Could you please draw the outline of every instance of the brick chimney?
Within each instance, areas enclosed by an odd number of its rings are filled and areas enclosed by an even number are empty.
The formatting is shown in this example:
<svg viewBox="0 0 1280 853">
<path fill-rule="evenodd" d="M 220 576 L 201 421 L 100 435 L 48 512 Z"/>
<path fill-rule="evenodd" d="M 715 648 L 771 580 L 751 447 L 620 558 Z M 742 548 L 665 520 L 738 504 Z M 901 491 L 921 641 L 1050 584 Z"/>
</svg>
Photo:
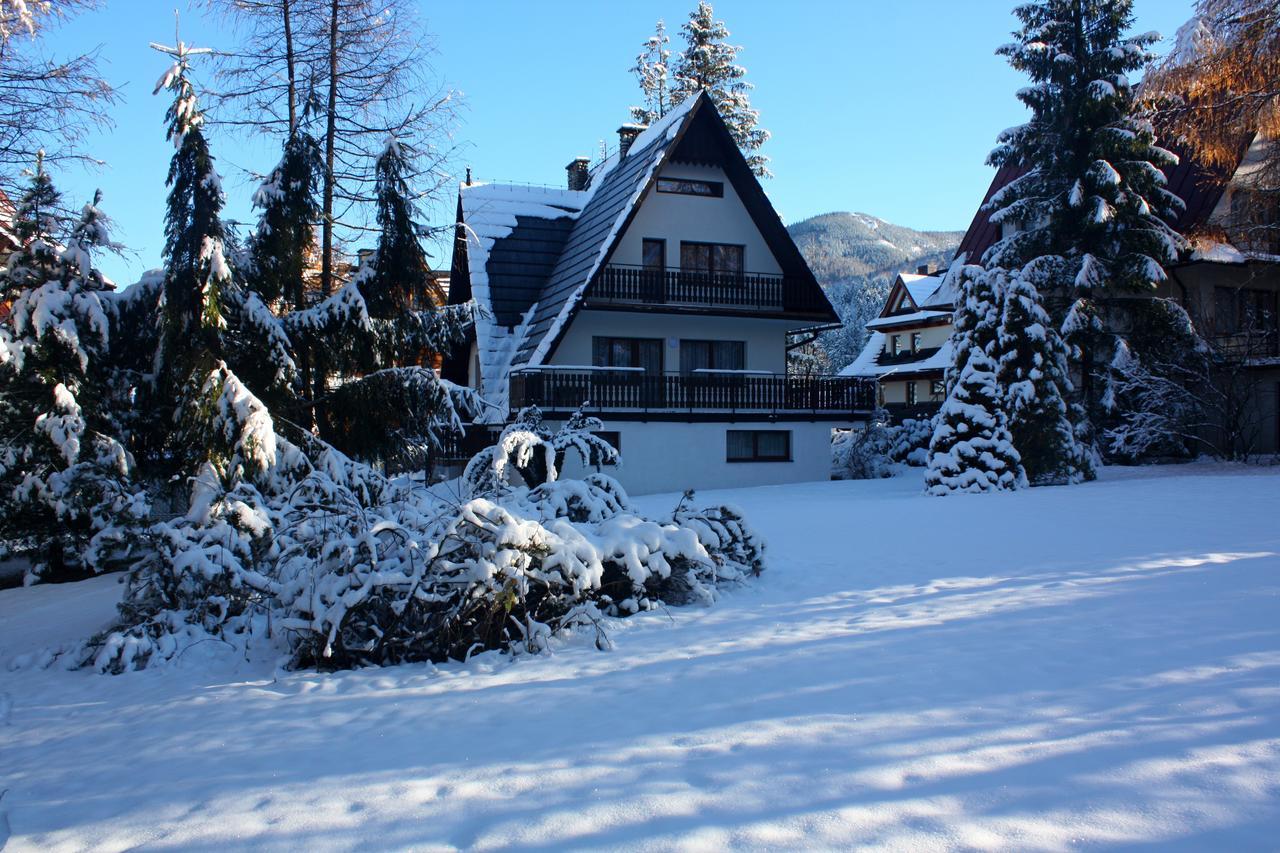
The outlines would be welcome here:
<svg viewBox="0 0 1280 853">
<path fill-rule="evenodd" d="M 572 191 L 582 191 L 587 189 L 590 182 L 589 165 L 590 161 L 588 157 L 578 156 L 566 166 L 568 189 Z"/>
<path fill-rule="evenodd" d="M 625 158 L 633 142 L 647 127 L 646 125 L 631 123 L 626 123 L 619 127 L 617 132 L 619 139 L 619 159 Z"/>
<path fill-rule="evenodd" d="M 917 268 L 917 275 L 931 275 L 933 271 L 932 266 L 933 265 L 927 264 L 923 265 L 919 265 Z"/>
</svg>

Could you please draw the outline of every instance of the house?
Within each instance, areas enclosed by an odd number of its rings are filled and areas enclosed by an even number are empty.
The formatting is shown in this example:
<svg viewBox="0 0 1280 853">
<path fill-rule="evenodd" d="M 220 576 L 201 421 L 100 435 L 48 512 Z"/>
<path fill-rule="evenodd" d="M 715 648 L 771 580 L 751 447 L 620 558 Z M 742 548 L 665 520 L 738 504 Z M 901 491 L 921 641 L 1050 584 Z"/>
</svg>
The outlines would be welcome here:
<svg viewBox="0 0 1280 853">
<path fill-rule="evenodd" d="M 1257 453 L 1280 453 L 1280 210 L 1264 206 L 1252 202 L 1263 144 L 1260 137 L 1242 138 L 1237 161 L 1220 168 L 1207 168 L 1186 155 L 1166 171 L 1167 185 L 1186 205 L 1173 226 L 1190 239 L 1193 249 L 1167 269 L 1168 277 L 1155 294 L 1176 301 L 1186 309 L 1198 328 L 1225 356 L 1239 358 L 1248 401 L 1242 416 L 1248 423 Z M 935 393 L 922 400 L 925 379 L 934 382 L 948 361 L 945 344 L 938 344 L 950 333 L 950 318 L 941 314 L 953 307 L 954 294 L 942 293 L 942 277 L 903 276 L 896 283 L 880 316 L 867 326 L 873 332 L 862 353 L 841 375 L 878 379 L 883 400 L 890 411 L 914 398 L 918 407 L 936 407 L 942 398 Z M 1007 165 L 998 170 L 956 253 L 977 262 L 1013 226 L 993 223 L 984 207 L 996 192 L 1023 172 L 1018 166 Z M 919 346 L 911 345 L 918 333 Z"/>
<path fill-rule="evenodd" d="M 945 370 L 950 361 L 950 339 L 954 295 L 944 290 L 944 276 L 921 270 L 915 274 L 901 274 L 896 278 L 880 314 L 865 327 L 872 333 L 858 358 L 842 371 L 841 375 L 873 379 L 878 383 L 878 404 L 898 417 L 930 416 L 945 398 Z"/>
<path fill-rule="evenodd" d="M 443 376 L 478 390 L 487 405 L 474 426 L 497 431 L 522 407 L 536 405 L 552 423 L 581 407 L 601 418 L 625 462 L 614 474 L 631 493 L 802 481 L 829 477 L 831 431 L 863 421 L 874 403 L 872 383 L 849 377 L 795 377 L 786 374 L 786 335 L 836 323 L 837 316 L 707 96 L 703 94 L 680 105 L 652 126 L 622 125 L 617 152 L 593 168 L 585 156 L 569 163 L 566 189 L 469 182 L 460 187 L 449 299 L 455 305 L 474 298 L 482 310 L 469 345 L 446 360 Z"/>
</svg>

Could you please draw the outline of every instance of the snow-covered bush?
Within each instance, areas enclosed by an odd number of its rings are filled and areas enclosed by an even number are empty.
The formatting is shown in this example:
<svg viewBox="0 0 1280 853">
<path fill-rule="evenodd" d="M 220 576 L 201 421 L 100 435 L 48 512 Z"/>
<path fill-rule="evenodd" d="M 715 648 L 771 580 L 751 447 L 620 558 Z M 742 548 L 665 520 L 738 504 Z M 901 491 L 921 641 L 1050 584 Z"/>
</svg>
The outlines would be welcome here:
<svg viewBox="0 0 1280 853">
<path fill-rule="evenodd" d="M 471 496 L 461 505 L 393 483 L 314 439 L 309 453 L 277 434 L 265 408 L 220 371 L 206 385 L 214 414 L 205 433 L 217 439 L 209 460 L 192 486 L 192 510 L 184 518 L 154 526 L 155 556 L 132 573 L 121 612 L 121 625 L 96 640 L 91 661 L 101 671 L 120 672 L 169 659 L 199 640 L 216 639 L 241 648 L 254 638 L 290 655 L 294 666 L 332 668 L 465 658 L 478 651 L 539 652 L 555 634 L 587 626 L 601 645 L 608 643 L 600 620 L 666 604 L 711 603 L 721 586 L 761 572 L 765 546 L 733 507 L 692 508 L 688 494 L 666 520 L 639 516 L 618 483 L 600 472 L 579 480 L 561 480 L 558 473 L 568 451 L 616 462 L 616 451 L 590 433 L 600 422 L 579 416 L 551 435 L 531 409 L 505 432 L 506 440 L 472 461 Z"/>
<path fill-rule="evenodd" d="M 833 466 L 833 478 L 854 480 L 888 478 L 893 476 L 892 460 L 890 454 L 897 437 L 897 430 L 891 426 L 888 411 L 877 409 L 861 429 L 841 430 L 835 433 L 832 440 Z"/>
<path fill-rule="evenodd" d="M 891 429 L 893 437 L 888 453 L 889 459 L 896 463 L 904 463 L 913 467 L 922 467 L 927 464 L 928 448 L 934 429 L 934 418 L 907 418 Z"/>
</svg>

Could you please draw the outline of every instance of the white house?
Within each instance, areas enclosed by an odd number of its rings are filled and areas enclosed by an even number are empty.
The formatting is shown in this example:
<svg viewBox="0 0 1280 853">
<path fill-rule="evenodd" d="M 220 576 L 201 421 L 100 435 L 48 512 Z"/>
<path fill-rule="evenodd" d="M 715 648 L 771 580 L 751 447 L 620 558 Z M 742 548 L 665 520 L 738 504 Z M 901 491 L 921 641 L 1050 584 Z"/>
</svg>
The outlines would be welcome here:
<svg viewBox="0 0 1280 853">
<path fill-rule="evenodd" d="M 878 381 L 879 404 L 897 416 L 908 417 L 932 413 L 945 398 L 945 370 L 950 361 L 950 342 L 954 295 L 946 291 L 943 274 L 904 274 L 898 276 L 878 317 L 865 325 L 871 334 L 858 358 L 844 369 L 840 374 Z"/>
<path fill-rule="evenodd" d="M 484 311 L 468 351 L 446 360 L 445 376 L 478 389 L 489 407 L 476 424 L 496 430 L 524 405 L 540 406 L 548 420 L 562 419 L 580 406 L 603 419 L 625 462 L 614 474 L 633 493 L 790 482 L 829 477 L 831 431 L 861 422 L 874 404 L 874 384 L 849 377 L 791 377 L 786 374 L 786 335 L 839 320 L 707 96 L 690 99 L 650 128 L 623 125 L 618 152 L 592 169 L 585 157 L 569 163 L 567 189 L 473 182 L 460 187 L 450 297 L 454 304 L 474 298 Z"/>
</svg>

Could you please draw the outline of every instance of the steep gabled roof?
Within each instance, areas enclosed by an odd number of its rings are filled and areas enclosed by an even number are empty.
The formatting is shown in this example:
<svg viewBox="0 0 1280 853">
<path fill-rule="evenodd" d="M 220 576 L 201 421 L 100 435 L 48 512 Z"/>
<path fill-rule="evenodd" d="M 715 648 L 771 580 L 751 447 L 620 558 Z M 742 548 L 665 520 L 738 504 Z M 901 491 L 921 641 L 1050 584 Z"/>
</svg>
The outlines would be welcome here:
<svg viewBox="0 0 1280 853">
<path fill-rule="evenodd" d="M 493 183 L 462 185 L 459 190 L 456 237 L 449 300 L 456 305 L 474 298 L 483 309 L 476 318 L 475 332 L 483 394 L 491 409 L 483 419 L 505 419 L 507 411 L 507 373 L 513 356 L 520 343 L 524 324 L 564 246 L 575 219 L 590 196 L 585 192 Z"/>
<path fill-rule="evenodd" d="M 706 93 L 702 93 L 685 102 L 635 139 L 625 157 L 619 157 L 599 168 L 589 200 L 575 222 L 562 254 L 533 311 L 526 334 L 515 359 L 516 364 L 542 365 L 550 358 L 586 294 L 596 271 L 606 264 L 664 165 L 672 160 L 713 163 L 722 167 L 780 266 L 794 282 L 788 286 L 804 288 L 811 303 L 827 306 L 816 319 L 838 321 L 836 314 Z"/>
</svg>

